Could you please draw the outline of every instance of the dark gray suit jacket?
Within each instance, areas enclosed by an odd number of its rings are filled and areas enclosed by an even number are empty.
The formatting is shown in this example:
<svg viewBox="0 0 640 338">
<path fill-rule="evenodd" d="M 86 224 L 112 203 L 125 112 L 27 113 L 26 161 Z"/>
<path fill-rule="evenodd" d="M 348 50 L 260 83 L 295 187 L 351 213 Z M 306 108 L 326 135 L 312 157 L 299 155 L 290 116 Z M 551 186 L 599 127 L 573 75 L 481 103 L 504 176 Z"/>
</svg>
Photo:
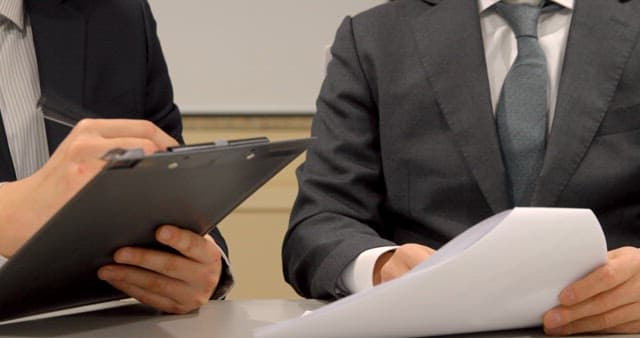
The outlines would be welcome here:
<svg viewBox="0 0 640 338">
<path fill-rule="evenodd" d="M 335 298 L 345 294 L 338 282 L 343 269 L 362 252 L 373 247 L 414 242 L 437 248 L 478 221 L 511 207 L 492 109 L 476 0 L 398 0 L 343 21 L 332 49 L 333 59 L 317 103 L 318 110 L 311 133 L 319 139 L 309 149 L 307 160 L 298 170 L 300 188 L 283 248 L 283 267 L 286 280 L 303 296 L 317 298 Z M 591 208 L 602 223 L 610 249 L 625 245 L 640 246 L 640 46 L 637 42 L 640 28 L 640 1 L 576 0 L 558 97 L 558 101 L 543 168 L 531 199 L 534 206 Z"/>
</svg>

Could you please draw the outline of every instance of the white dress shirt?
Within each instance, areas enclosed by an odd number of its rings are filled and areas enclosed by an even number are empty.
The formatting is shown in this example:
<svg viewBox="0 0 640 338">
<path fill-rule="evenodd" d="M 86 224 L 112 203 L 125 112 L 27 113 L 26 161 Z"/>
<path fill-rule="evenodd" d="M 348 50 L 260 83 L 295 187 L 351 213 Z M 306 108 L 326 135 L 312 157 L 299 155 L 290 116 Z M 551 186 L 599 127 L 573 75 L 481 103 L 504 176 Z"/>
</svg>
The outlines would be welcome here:
<svg viewBox="0 0 640 338">
<path fill-rule="evenodd" d="M 492 7 L 501 0 L 477 0 L 480 14 L 480 21 L 491 95 L 491 101 L 494 112 L 498 102 L 503 82 L 517 55 L 517 43 L 513 31 L 506 21 Z M 557 99 L 558 90 L 567 41 L 574 5 L 574 0 L 553 0 L 557 4 L 563 7 L 559 10 L 542 13 L 539 20 L 538 39 L 546 57 L 549 75 L 548 107 L 549 115 L 549 131 L 552 125 Z M 373 270 L 376 261 L 383 254 L 396 248 L 392 246 L 371 249 L 362 253 L 351 263 L 347 267 L 342 274 L 342 285 L 352 294 L 372 287 Z M 502 0 L 505 2 L 539 4 L 539 0 Z"/>
<path fill-rule="evenodd" d="M 30 21 L 25 14 L 23 0 L 0 0 L 0 109 L 8 144 L 17 178 L 21 179 L 31 175 L 47 161 L 49 155 L 44 122 L 38 103 L 41 94 L 38 73 L 37 62 Z"/>
</svg>

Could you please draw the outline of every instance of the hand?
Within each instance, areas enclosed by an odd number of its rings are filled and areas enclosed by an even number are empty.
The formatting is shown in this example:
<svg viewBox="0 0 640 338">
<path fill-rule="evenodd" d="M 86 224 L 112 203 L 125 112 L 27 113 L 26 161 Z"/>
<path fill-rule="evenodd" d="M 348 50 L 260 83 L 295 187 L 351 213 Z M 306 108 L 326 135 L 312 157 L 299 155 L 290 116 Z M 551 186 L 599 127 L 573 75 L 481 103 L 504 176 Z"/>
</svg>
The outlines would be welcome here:
<svg viewBox="0 0 640 338">
<path fill-rule="evenodd" d="M 560 305 L 545 314 L 543 318 L 545 333 L 552 335 L 569 335 L 579 333 L 640 333 L 640 250 L 632 247 L 625 247 L 609 252 L 607 264 L 595 270 L 584 278 L 574 283 L 563 290 L 559 297 Z"/>
<path fill-rule="evenodd" d="M 156 233 L 156 239 L 160 242 L 177 250 L 181 255 L 141 248 L 127 247 L 119 249 L 114 255 L 115 264 L 102 267 L 98 272 L 98 277 L 106 281 L 116 288 L 144 303 L 166 312 L 183 314 L 197 309 L 208 302 L 218 284 L 222 270 L 221 253 L 214 241 L 209 235 L 202 237 L 190 231 L 181 229 L 171 226 L 162 226 Z"/>
<path fill-rule="evenodd" d="M 396 250 L 387 252 L 379 257 L 374 267 L 373 285 L 377 285 L 384 282 L 397 278 L 407 273 L 414 267 L 428 258 L 436 251 L 428 247 L 416 244 L 406 244 L 397 248 Z"/>
<path fill-rule="evenodd" d="M 101 170 L 105 163 L 101 158 L 105 153 L 114 148 L 141 148 L 148 154 L 177 145 L 176 141 L 150 122 L 143 120 L 117 120 L 85 119 L 78 123 L 44 166 L 30 177 L 6 184 L 0 190 L 0 254 L 6 257 L 11 257 L 39 228 L 90 180 Z"/>
</svg>

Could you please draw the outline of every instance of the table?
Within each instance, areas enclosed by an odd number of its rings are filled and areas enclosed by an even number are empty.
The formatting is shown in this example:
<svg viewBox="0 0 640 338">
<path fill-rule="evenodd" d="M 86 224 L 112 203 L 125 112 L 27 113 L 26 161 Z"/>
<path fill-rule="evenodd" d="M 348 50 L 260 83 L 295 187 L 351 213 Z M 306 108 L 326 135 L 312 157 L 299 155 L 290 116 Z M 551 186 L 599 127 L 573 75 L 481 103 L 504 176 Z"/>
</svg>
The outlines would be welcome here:
<svg viewBox="0 0 640 338">
<path fill-rule="evenodd" d="M 130 337 L 147 338 L 253 338 L 252 330 L 258 327 L 301 315 L 304 311 L 313 310 L 321 306 L 322 302 L 311 300 L 248 300 L 246 301 L 212 301 L 204 306 L 197 312 L 185 315 L 166 315 L 142 305 L 134 305 L 74 315 L 6 325 L 0 327 L 0 337 L 77 337 L 104 338 L 109 337 L 126 338 Z M 531 338 L 545 337 L 541 329 L 507 331 L 454 336 L 461 338 Z M 600 336 L 601 337 L 617 338 L 624 337 L 640 337 L 640 335 L 622 336 L 618 335 Z M 581 336 L 591 338 L 595 336 Z"/>
</svg>

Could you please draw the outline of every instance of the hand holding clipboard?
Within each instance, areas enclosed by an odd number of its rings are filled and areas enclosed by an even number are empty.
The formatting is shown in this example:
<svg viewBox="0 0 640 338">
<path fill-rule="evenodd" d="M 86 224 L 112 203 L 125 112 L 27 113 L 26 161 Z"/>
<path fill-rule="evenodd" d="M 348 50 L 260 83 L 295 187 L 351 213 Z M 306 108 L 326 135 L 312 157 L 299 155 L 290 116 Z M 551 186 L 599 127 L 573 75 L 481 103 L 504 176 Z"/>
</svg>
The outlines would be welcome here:
<svg viewBox="0 0 640 338">
<path fill-rule="evenodd" d="M 26 181 L 9 184 L 3 187 L 15 199 L 6 206 L 22 205 L 22 209 L 31 213 L 29 223 L 10 220 L 20 229 L 1 239 L 10 241 L 13 246 L 3 245 L 5 256 L 13 256 L 0 270 L 0 320 L 126 297 L 123 293 L 97 278 L 96 273 L 100 267 L 114 263 L 113 254 L 121 247 L 137 247 L 172 252 L 155 234 L 161 224 L 178 224 L 199 235 L 205 234 L 235 207 L 305 149 L 309 139 L 270 143 L 266 139 L 220 142 L 182 147 L 164 132 L 149 133 L 149 122 L 137 120 L 89 120 L 77 124 L 46 165 Z M 103 161 L 99 155 L 118 148 L 124 149 L 141 148 L 145 151 L 117 153 Z M 72 126 L 78 121 L 70 121 L 62 113 L 55 118 Z M 187 311 L 172 304 L 170 310 Z M 50 101 L 42 110 L 51 111 Z"/>
</svg>

